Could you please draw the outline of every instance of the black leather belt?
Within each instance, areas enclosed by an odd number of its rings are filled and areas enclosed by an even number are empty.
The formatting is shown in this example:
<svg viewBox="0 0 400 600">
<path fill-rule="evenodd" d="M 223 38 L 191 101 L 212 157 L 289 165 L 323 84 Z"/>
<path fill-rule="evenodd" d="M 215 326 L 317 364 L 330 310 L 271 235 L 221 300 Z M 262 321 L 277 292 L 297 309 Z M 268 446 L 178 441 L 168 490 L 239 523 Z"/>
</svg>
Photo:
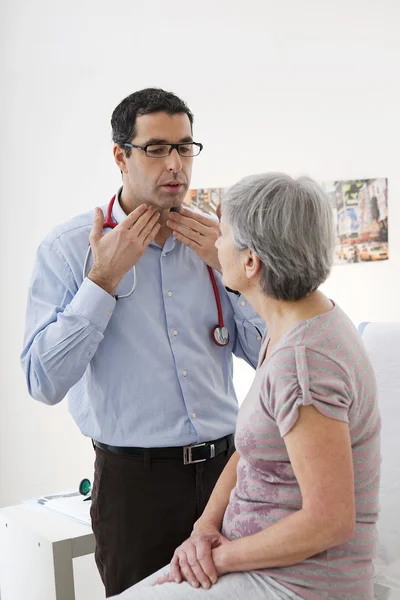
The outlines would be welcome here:
<svg viewBox="0 0 400 600">
<path fill-rule="evenodd" d="M 181 447 L 152 448 L 128 447 L 123 447 L 113 446 L 96 441 L 94 442 L 96 446 L 105 451 L 117 454 L 140 456 L 150 452 L 150 457 L 154 459 L 181 459 L 185 465 L 203 462 L 214 458 L 220 454 L 228 450 L 234 446 L 234 435 L 230 434 L 217 440 Z"/>
</svg>

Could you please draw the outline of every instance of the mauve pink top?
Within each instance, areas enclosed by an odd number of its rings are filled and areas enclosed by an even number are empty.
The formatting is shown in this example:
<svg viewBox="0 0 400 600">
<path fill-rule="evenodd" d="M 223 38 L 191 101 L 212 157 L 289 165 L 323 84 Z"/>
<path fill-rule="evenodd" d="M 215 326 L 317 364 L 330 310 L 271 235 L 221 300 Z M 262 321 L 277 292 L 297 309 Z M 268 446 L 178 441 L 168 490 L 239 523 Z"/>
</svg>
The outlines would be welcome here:
<svg viewBox="0 0 400 600">
<path fill-rule="evenodd" d="M 373 599 L 373 558 L 377 535 L 376 528 L 380 463 L 380 446 L 379 442 L 380 422 L 374 373 L 360 337 L 352 322 L 337 305 L 331 311 L 293 326 L 276 345 L 270 357 L 259 366 L 252 386 L 240 409 L 236 431 L 236 447 L 240 455 L 237 471 L 237 483 L 232 492 L 223 522 L 223 534 L 232 540 L 259 532 L 301 508 L 302 500 L 300 489 L 293 472 L 283 438 L 293 427 L 298 417 L 298 406 L 312 405 L 325 416 L 349 423 L 353 456 L 355 483 L 356 524 L 354 537 L 346 543 L 323 552 L 293 566 L 265 569 L 260 572 L 271 577 L 306 600 L 325 598 L 333 599 L 366 600 Z M 259 357 L 265 355 L 266 339 Z"/>
</svg>

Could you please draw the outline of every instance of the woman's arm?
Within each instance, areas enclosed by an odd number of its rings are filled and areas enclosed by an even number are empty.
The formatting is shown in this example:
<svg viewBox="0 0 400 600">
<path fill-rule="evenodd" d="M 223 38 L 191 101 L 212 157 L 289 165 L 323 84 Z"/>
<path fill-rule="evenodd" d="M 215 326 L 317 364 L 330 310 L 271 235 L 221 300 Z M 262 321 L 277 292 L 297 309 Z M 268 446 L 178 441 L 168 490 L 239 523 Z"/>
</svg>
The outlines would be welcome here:
<svg viewBox="0 0 400 600">
<path fill-rule="evenodd" d="M 314 406 L 302 406 L 299 410 L 299 418 L 294 426 L 284 439 L 294 473 L 299 484 L 303 501 L 301 509 L 264 530 L 256 534 L 223 544 L 213 550 L 213 558 L 218 574 L 267 568 L 287 566 L 301 562 L 307 558 L 334 546 L 344 543 L 353 536 L 355 521 L 354 477 L 351 444 L 348 424 L 340 421 L 325 417 Z"/>
<path fill-rule="evenodd" d="M 193 533 L 198 533 L 203 530 L 211 527 L 215 527 L 220 531 L 224 514 L 229 502 L 230 494 L 236 483 L 236 470 L 239 459 L 239 455 L 236 450 L 226 465 L 217 482 L 202 515 L 194 525 Z"/>
<path fill-rule="evenodd" d="M 235 452 L 228 462 L 220 476 L 204 511 L 202 515 L 195 524 L 191 536 L 176 549 L 170 565 L 169 575 L 160 579 L 157 583 L 172 581 L 179 582 L 184 578 L 194 587 L 201 585 L 206 589 L 216 582 L 218 574 L 212 559 L 212 549 L 217 547 L 225 541 L 220 531 L 224 514 L 229 501 L 230 494 L 236 483 L 236 468 L 240 456 Z"/>
</svg>

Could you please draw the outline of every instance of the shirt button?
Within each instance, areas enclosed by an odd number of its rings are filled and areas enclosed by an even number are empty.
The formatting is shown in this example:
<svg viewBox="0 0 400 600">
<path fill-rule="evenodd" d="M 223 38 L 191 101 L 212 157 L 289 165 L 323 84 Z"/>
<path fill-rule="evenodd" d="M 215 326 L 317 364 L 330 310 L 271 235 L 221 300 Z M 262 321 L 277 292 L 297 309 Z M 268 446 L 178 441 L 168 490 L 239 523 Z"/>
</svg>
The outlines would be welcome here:
<svg viewBox="0 0 400 600">
<path fill-rule="evenodd" d="M 173 291 L 168 291 L 167 295 L 170 297 L 173 295 L 172 292 Z"/>
<path fill-rule="evenodd" d="M 176 330 L 174 330 L 173 333 L 174 336 L 177 336 L 178 335 L 178 331 Z"/>
<path fill-rule="evenodd" d="M 185 369 L 182 373 L 182 374 L 185 378 L 187 376 L 187 372 Z"/>
<path fill-rule="evenodd" d="M 242 301 L 240 302 L 241 306 L 245 306 L 246 304 L 246 302 L 244 301 Z"/>
<path fill-rule="evenodd" d="M 163 257 L 167 257 L 165 256 L 168 254 L 164 253 L 162 255 Z"/>
<path fill-rule="evenodd" d="M 192 418 L 195 419 L 196 418 L 196 414 L 194 411 L 192 414 Z"/>
<path fill-rule="evenodd" d="M 257 338 L 257 340 L 261 340 L 262 339 L 261 336 L 258 335 Z"/>
</svg>

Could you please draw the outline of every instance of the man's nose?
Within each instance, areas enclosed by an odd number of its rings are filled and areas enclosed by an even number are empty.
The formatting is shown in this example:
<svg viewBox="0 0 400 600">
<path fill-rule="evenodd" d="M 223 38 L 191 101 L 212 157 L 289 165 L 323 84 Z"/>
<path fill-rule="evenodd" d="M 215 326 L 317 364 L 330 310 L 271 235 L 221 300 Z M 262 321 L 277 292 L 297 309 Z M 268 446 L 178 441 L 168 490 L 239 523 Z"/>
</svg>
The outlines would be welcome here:
<svg viewBox="0 0 400 600">
<path fill-rule="evenodd" d="M 179 172 L 182 168 L 182 163 L 181 158 L 176 148 L 174 148 L 171 152 L 166 158 L 167 164 L 167 170 L 170 171 L 175 172 Z"/>
</svg>

